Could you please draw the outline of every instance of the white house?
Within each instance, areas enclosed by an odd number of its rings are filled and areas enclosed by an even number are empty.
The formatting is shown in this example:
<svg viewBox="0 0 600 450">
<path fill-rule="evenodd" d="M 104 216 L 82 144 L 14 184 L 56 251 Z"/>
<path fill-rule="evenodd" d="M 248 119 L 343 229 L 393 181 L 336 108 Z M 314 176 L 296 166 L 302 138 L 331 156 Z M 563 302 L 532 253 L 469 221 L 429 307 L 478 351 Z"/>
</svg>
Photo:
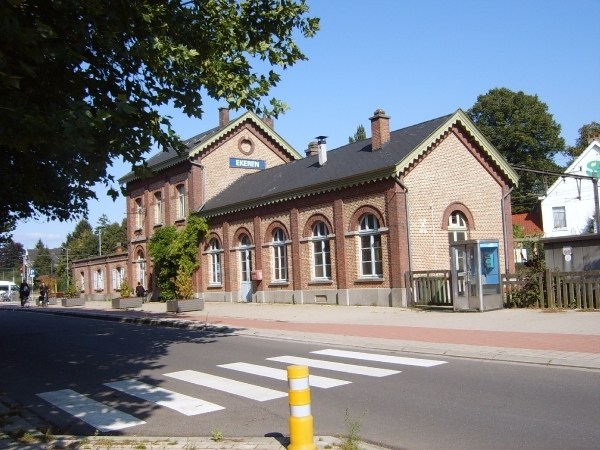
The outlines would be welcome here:
<svg viewBox="0 0 600 450">
<path fill-rule="evenodd" d="M 596 198 L 594 194 L 594 184 L 592 180 L 573 177 L 560 177 L 549 189 L 547 195 L 541 202 L 541 207 L 544 233 L 545 237 L 557 237 L 583 234 L 594 220 L 596 208 Z M 600 178 L 600 137 L 596 137 L 573 163 L 566 169 L 565 173 L 587 177 L 595 176 Z"/>
</svg>

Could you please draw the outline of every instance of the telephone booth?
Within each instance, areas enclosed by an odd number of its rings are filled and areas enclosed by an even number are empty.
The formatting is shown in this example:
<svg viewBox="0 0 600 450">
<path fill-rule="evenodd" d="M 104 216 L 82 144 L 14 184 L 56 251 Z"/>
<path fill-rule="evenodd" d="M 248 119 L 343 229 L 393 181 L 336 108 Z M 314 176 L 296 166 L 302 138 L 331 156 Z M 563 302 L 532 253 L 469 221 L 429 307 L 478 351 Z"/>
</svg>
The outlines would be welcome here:
<svg viewBox="0 0 600 450">
<path fill-rule="evenodd" d="M 455 243 L 450 245 L 451 259 L 451 271 L 453 295 L 453 305 L 455 311 L 484 311 L 504 308 L 501 287 L 498 240 L 469 240 Z"/>
</svg>

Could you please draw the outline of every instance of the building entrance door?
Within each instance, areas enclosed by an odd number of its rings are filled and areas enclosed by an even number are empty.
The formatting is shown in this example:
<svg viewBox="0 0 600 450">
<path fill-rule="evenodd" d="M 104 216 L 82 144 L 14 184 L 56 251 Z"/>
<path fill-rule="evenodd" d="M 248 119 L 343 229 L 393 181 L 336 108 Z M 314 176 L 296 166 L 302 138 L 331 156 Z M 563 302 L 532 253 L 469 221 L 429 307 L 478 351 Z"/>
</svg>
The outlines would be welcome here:
<svg viewBox="0 0 600 450">
<path fill-rule="evenodd" d="M 240 239 L 240 279 L 241 301 L 252 302 L 252 282 L 251 277 L 252 265 L 250 243 L 249 238 L 244 234 Z"/>
</svg>

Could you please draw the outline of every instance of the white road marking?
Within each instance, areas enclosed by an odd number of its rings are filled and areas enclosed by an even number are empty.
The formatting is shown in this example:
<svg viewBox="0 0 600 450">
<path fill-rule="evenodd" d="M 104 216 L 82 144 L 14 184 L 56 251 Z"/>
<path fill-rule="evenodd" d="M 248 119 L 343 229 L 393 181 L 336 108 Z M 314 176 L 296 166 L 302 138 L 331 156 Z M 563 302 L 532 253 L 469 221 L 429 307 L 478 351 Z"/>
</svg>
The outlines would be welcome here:
<svg viewBox="0 0 600 450">
<path fill-rule="evenodd" d="M 105 385 L 111 388 L 174 410 L 188 416 L 196 415 L 225 409 L 224 407 L 196 398 L 164 389 L 162 388 L 146 384 L 135 380 L 124 380 L 124 381 L 105 383 Z"/>
<path fill-rule="evenodd" d="M 348 358 L 397 364 L 424 367 L 431 367 L 448 363 L 445 361 L 441 361 L 415 358 L 411 358 L 367 353 L 338 350 L 328 349 L 310 352 L 315 354 Z"/>
<path fill-rule="evenodd" d="M 259 401 L 265 401 L 280 398 L 287 397 L 287 392 L 282 392 L 230 379 L 191 370 L 182 371 L 165 374 L 166 376 L 199 385 Z"/>
<path fill-rule="evenodd" d="M 287 371 L 285 370 L 251 364 L 241 362 L 228 364 L 227 364 L 217 366 L 238 371 L 271 378 L 279 380 L 287 381 Z M 309 380 L 310 386 L 327 389 L 347 384 L 351 384 L 351 382 L 337 379 L 312 375 L 309 375 Z"/>
<path fill-rule="evenodd" d="M 103 432 L 114 431 L 129 427 L 145 424 L 145 422 L 130 415 L 98 402 L 69 389 L 36 394 L 41 398 L 59 408 L 69 413 L 87 423 L 96 429 Z"/>
<path fill-rule="evenodd" d="M 377 377 L 382 377 L 400 373 L 400 371 L 363 366 L 319 360 L 289 356 L 268 358 L 266 359 L 285 363 L 302 365 L 329 370 L 356 374 Z"/>
</svg>

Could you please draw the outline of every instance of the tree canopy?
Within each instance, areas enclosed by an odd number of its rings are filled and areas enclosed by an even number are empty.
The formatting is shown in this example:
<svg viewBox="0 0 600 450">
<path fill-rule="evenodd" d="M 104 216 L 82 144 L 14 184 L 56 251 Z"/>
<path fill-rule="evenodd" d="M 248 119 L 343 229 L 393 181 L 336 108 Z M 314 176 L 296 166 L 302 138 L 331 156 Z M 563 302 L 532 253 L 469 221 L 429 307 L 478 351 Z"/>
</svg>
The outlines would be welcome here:
<svg viewBox="0 0 600 450">
<path fill-rule="evenodd" d="M 521 91 L 514 92 L 506 88 L 496 88 L 483 95 L 478 96 L 476 103 L 466 112 L 479 129 L 511 165 L 549 171 L 560 172 L 562 168 L 554 162 L 553 157 L 565 149 L 564 139 L 560 137 L 561 127 L 548 111 L 548 106 L 535 95 L 528 95 Z M 525 212 L 531 210 L 539 195 L 544 194 L 544 181 L 541 176 L 526 172 L 519 172 L 519 187 L 512 192 L 512 204 L 513 212 Z"/>
<path fill-rule="evenodd" d="M 364 126 L 362 124 L 357 127 L 357 130 L 354 136 L 349 136 L 349 143 L 351 143 L 361 141 L 367 139 L 366 134 Z"/>
<path fill-rule="evenodd" d="M 21 264 L 23 260 L 23 256 L 25 252 L 22 244 L 14 242 L 12 239 L 8 239 L 4 244 L 0 244 L 0 268 L 6 269 L 9 268 L 18 268 Z"/>
<path fill-rule="evenodd" d="M 170 117 L 160 116 L 159 107 L 171 104 L 188 115 L 202 118 L 204 98 L 223 99 L 231 109 L 247 109 L 276 118 L 287 106 L 277 99 L 264 100 L 281 79 L 273 68 L 285 69 L 306 58 L 292 38 L 299 33 L 305 37 L 312 37 L 319 28 L 319 19 L 309 17 L 305 0 L 103 0 L 86 2 L 51 0 L 11 0 L 0 2 L 0 164 L 9 176 L 3 177 L 0 186 L 0 231 L 11 231 L 17 220 L 39 215 L 52 219 L 64 220 L 86 216 L 88 199 L 96 198 L 92 188 L 97 183 L 103 183 L 114 199 L 118 194 L 106 169 L 115 158 L 131 163 L 135 171 L 144 174 L 143 156 L 156 142 L 162 149 L 171 147 L 181 152 L 185 147 L 171 126 Z"/>
<path fill-rule="evenodd" d="M 578 131 L 579 135 L 574 146 L 568 146 L 565 152 L 566 156 L 570 158 L 567 164 L 571 164 L 588 146 L 593 138 L 600 138 L 600 123 L 594 121 L 582 126 Z"/>
</svg>

